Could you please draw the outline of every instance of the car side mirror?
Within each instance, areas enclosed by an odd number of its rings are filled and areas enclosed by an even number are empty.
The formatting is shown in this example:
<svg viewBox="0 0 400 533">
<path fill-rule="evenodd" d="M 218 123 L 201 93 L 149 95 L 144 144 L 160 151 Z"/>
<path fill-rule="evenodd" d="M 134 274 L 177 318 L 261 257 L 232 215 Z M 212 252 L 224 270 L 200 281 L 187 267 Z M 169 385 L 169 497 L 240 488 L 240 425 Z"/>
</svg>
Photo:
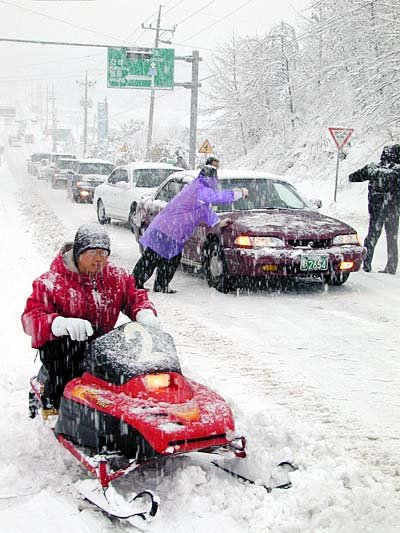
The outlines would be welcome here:
<svg viewBox="0 0 400 533">
<path fill-rule="evenodd" d="M 321 200 L 317 198 L 312 198 L 314 199 L 310 199 L 311 208 L 317 210 L 315 209 L 320 209 L 322 206 L 322 202 Z"/>
</svg>

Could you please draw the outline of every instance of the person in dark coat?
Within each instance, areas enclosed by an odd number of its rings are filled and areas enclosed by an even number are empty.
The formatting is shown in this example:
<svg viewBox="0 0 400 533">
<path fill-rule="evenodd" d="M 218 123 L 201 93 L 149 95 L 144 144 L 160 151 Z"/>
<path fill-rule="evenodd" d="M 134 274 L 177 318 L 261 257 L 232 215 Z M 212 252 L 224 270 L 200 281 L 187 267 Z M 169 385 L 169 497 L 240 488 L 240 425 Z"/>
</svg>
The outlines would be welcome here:
<svg viewBox="0 0 400 533">
<path fill-rule="evenodd" d="M 214 166 L 217 170 L 218 169 L 220 165 L 220 161 L 216 156 L 212 155 L 207 158 L 205 164 L 208 165 Z"/>
<path fill-rule="evenodd" d="M 221 220 L 212 209 L 212 204 L 230 203 L 243 197 L 247 199 L 248 193 L 247 188 L 237 188 L 230 190 L 217 191 L 217 170 L 214 166 L 206 165 L 200 172 L 198 177 L 182 189 L 152 221 L 140 239 L 140 242 L 144 249 L 144 253 L 135 266 L 132 273 L 136 280 L 137 288 L 143 288 L 144 283 L 150 278 L 156 268 L 157 270 L 156 279 L 154 285 L 154 292 L 176 293 L 169 285 L 180 263 L 183 248 L 186 242 L 196 227 L 202 222 L 211 227 L 218 225 L 222 228 L 230 223 L 229 219 Z"/>
<path fill-rule="evenodd" d="M 176 161 L 175 166 L 179 167 L 186 170 L 188 169 L 188 166 L 182 155 L 178 155 Z"/>
<path fill-rule="evenodd" d="M 73 243 L 66 243 L 51 265 L 49 270 L 33 282 L 33 290 L 27 301 L 21 318 L 24 331 L 32 337 L 32 347 L 38 349 L 41 360 L 48 373 L 48 378 L 45 384 L 42 399 L 44 418 L 58 408 L 65 385 L 74 377 L 81 375 L 83 358 L 87 340 L 108 332 L 114 327 L 121 311 L 131 319 L 148 326 L 160 328 L 160 323 L 153 305 L 149 300 L 146 291 L 136 288 L 134 279 L 128 272 L 109 263 L 110 240 L 108 235 L 101 226 L 85 224 L 79 227 Z"/>
<path fill-rule="evenodd" d="M 368 272 L 372 271 L 372 261 L 375 248 L 384 226 L 385 228 L 387 243 L 387 265 L 380 272 L 392 274 L 396 273 L 398 262 L 398 247 L 397 243 L 398 235 L 400 204 L 400 144 L 385 146 L 382 152 L 379 164 L 370 163 L 357 171 L 349 175 L 349 182 L 356 182 L 369 181 L 368 190 L 368 209 L 370 217 L 368 233 L 364 242 L 367 252 L 363 267 L 364 271 Z"/>
</svg>

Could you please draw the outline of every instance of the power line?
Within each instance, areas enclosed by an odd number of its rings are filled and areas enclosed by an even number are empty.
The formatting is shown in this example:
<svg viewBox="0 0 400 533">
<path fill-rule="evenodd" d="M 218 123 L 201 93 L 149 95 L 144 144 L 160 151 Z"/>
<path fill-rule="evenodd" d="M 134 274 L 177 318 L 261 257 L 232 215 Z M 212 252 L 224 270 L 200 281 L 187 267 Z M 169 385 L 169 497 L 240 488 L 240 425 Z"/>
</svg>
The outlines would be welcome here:
<svg viewBox="0 0 400 533">
<path fill-rule="evenodd" d="M 238 11 L 243 8 L 247 5 L 254 1 L 255 0 L 247 0 L 247 1 L 235 9 L 219 18 L 215 22 L 199 31 L 194 34 L 193 34 L 183 41 L 183 43 L 187 42 L 190 39 L 211 28 L 220 22 Z"/>
<path fill-rule="evenodd" d="M 169 9 L 164 12 L 164 16 L 166 15 L 173 10 L 179 5 L 185 1 L 187 0 L 179 0 L 176 4 Z M 171 1 L 167 3 L 165 7 L 170 3 L 171 3 L 172 0 L 169 0 Z"/>
<path fill-rule="evenodd" d="M 210 5 L 213 3 L 215 3 L 216 0 L 212 0 L 206 4 L 201 8 L 196 11 L 190 15 L 189 15 L 175 24 L 178 26 L 182 24 L 205 9 Z"/>
<path fill-rule="evenodd" d="M 0 0 L 0 3 L 19 9 L 26 11 L 33 14 L 41 16 L 48 19 L 68 25 L 75 28 L 95 34 L 114 39 L 118 41 L 123 42 L 119 38 L 115 37 L 81 26 L 71 23 L 62 19 L 45 14 L 25 7 L 14 4 L 6 0 Z"/>
</svg>

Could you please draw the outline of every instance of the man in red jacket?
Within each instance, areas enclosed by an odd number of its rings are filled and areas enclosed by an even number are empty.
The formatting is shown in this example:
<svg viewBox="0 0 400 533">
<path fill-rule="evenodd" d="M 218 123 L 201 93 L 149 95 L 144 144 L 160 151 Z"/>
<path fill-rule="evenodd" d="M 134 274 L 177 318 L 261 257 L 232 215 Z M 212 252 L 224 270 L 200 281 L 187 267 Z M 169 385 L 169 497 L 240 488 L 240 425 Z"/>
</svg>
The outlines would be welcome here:
<svg viewBox="0 0 400 533">
<path fill-rule="evenodd" d="M 128 272 L 109 263 L 110 241 L 108 234 L 98 225 L 84 225 L 78 228 L 73 244 L 68 242 L 53 261 L 49 270 L 33 282 L 33 291 L 27 302 L 21 319 L 24 331 L 32 337 L 32 348 L 38 348 L 41 360 L 48 373 L 48 379 L 45 384 L 43 396 L 43 408 L 48 414 L 53 410 L 58 408 L 66 382 L 82 374 L 81 368 L 87 339 L 92 338 L 109 331 L 115 326 L 120 312 L 144 325 L 161 328 L 154 306 L 148 299 L 146 291 L 136 288 L 134 279 Z"/>
</svg>

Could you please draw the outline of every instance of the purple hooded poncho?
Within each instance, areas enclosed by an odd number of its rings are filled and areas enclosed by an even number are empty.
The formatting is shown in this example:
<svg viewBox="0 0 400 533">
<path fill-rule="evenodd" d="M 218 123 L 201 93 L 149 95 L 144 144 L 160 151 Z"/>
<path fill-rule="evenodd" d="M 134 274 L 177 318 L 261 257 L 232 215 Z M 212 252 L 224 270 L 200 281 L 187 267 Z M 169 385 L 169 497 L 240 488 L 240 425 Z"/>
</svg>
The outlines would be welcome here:
<svg viewBox="0 0 400 533">
<path fill-rule="evenodd" d="M 181 253 L 187 240 L 195 228 L 202 222 L 211 227 L 219 223 L 219 218 L 211 208 L 211 204 L 217 204 L 230 203 L 234 201 L 234 190 L 215 191 L 219 179 L 201 175 L 182 189 L 167 205 L 153 220 L 139 241 L 144 248 L 149 248 L 166 259 L 170 259 Z"/>
</svg>

